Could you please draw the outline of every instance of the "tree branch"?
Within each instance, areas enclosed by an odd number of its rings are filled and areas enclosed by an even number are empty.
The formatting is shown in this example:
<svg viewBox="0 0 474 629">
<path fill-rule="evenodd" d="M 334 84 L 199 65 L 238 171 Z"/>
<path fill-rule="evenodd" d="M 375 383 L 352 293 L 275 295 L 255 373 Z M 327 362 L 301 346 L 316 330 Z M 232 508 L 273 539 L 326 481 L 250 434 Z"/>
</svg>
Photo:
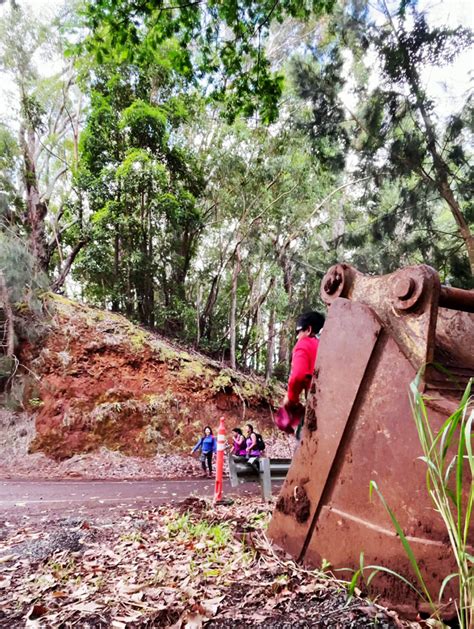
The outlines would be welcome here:
<svg viewBox="0 0 474 629">
<path fill-rule="evenodd" d="M 346 188 L 357 184 L 372 178 L 371 175 L 344 184 L 333 190 L 318 204 L 310 215 L 305 219 L 305 223 L 295 230 L 287 239 L 283 244 L 282 249 L 286 249 L 289 245 L 307 225 L 315 215 L 327 202 L 331 198 L 336 194 L 342 190 Z"/>
<path fill-rule="evenodd" d="M 52 194 L 55 186 L 57 182 L 69 169 L 67 166 L 63 166 L 63 168 L 57 172 L 53 179 L 50 183 L 46 191 L 40 195 L 40 200 L 49 201 Z"/>
<path fill-rule="evenodd" d="M 78 241 L 66 259 L 60 271 L 58 276 L 54 282 L 53 282 L 51 287 L 54 292 L 57 292 L 63 285 L 74 261 L 76 257 L 82 248 L 88 243 L 88 239 L 83 239 Z"/>
</svg>

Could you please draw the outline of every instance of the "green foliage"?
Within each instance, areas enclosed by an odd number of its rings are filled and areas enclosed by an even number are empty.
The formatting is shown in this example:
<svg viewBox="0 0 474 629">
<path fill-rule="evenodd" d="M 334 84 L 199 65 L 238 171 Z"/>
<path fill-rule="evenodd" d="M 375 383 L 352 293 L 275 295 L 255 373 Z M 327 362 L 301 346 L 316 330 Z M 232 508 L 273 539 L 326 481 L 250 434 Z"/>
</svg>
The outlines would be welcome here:
<svg viewBox="0 0 474 629">
<path fill-rule="evenodd" d="M 334 168 L 342 168 L 348 155 L 355 166 L 350 166 L 356 179 L 366 179 L 344 211 L 347 228 L 343 230 L 341 243 L 351 262 L 364 271 L 387 273 L 404 264 L 425 262 L 438 268 L 445 281 L 467 288 L 473 287 L 474 251 L 472 244 L 472 170 L 469 165 L 472 152 L 472 133 L 469 129 L 472 107 L 468 99 L 446 124 L 435 102 L 426 91 L 421 78 L 430 66 L 439 68 L 451 62 L 460 52 L 469 48 L 472 37 L 466 28 L 431 27 L 425 17 L 408 2 L 394 15 L 390 15 L 385 4 L 385 24 L 373 23 L 370 14 L 354 1 L 337 12 L 332 21 L 326 46 L 297 61 L 293 69 L 298 93 L 309 103 L 306 129 L 319 158 L 332 160 Z M 371 45 L 371 60 L 380 68 L 378 86 L 368 89 L 368 73 L 360 70 L 367 62 L 367 50 Z M 354 104 L 347 106 L 347 96 L 341 96 L 345 80 L 355 81 Z"/>
<path fill-rule="evenodd" d="M 462 237 L 446 197 L 446 183 L 470 231 L 473 221 L 471 152 L 473 125 L 472 103 L 467 102 L 447 120 L 436 114 L 436 104 L 424 90 L 420 77 L 427 67 L 440 67 L 469 45 L 469 33 L 464 29 L 433 28 L 412 2 L 401 4 L 398 13 L 376 24 L 366 3 L 357 0 L 336 5 L 332 0 L 255 0 L 170 4 L 122 0 L 92 0 L 70 15 L 51 25 L 37 24 L 19 9 L 0 22 L 0 63 L 21 83 L 23 127 L 45 147 L 36 169 L 22 167 L 22 150 L 14 138 L 17 131 L 0 125 L 0 213 L 26 239 L 32 232 L 23 199 L 25 183 L 36 184 L 44 199 L 55 172 L 70 167 L 48 202 L 43 238 L 48 270 L 64 268 L 77 244 L 87 244 L 74 259 L 72 287 L 84 298 L 193 345 L 217 358 L 270 376 L 286 379 L 294 319 L 302 310 L 323 307 L 318 296 L 321 277 L 333 262 L 344 260 L 367 272 L 388 272 L 405 264 L 424 262 L 436 266 L 445 282 L 469 288 L 474 280 Z M 76 43 L 68 45 L 84 96 L 74 96 L 75 73 L 43 79 L 35 62 L 39 51 L 64 50 L 64 37 Z M 440 160 L 436 160 L 422 111 L 433 121 Z M 374 74 L 368 63 L 381 69 L 377 87 L 372 88 Z M 73 134 L 60 131 L 74 117 Z M 82 100 L 87 106 L 85 118 L 76 104 Z"/>
<path fill-rule="evenodd" d="M 0 307 L 2 315 L 2 323 L 0 327 L 4 347 L 0 356 L 0 383 L 2 391 L 8 388 L 8 394 L 4 395 L 3 402 L 14 406 L 21 405 L 24 383 L 22 376 L 18 375 L 15 382 L 14 377 L 17 373 L 19 362 L 15 354 L 6 356 L 5 348 L 11 343 L 10 350 L 15 353 L 20 340 L 36 341 L 46 332 L 49 315 L 45 295 L 48 285 L 47 278 L 38 271 L 35 259 L 29 252 L 23 241 L 10 229 L 3 228 L 0 221 L 0 272 L 2 276 L 2 281 L 6 286 L 6 303 L 3 303 L 4 295 L 0 294 Z M 10 328 L 5 324 L 6 314 L 11 311 Z M 16 400 L 16 392 L 20 388 L 20 394 Z"/>
<path fill-rule="evenodd" d="M 212 383 L 212 387 L 215 392 L 219 392 L 223 391 L 224 392 L 233 389 L 233 378 L 232 373 L 224 369 L 220 371 L 218 376 L 213 379 Z"/>
<path fill-rule="evenodd" d="M 438 136 L 435 104 L 421 86 L 420 72 L 429 65 L 441 67 L 470 45 L 471 35 L 466 29 L 429 28 L 424 15 L 412 12 L 412 25 L 408 27 L 408 18 L 378 31 L 373 30 L 372 41 L 382 65 L 385 87 L 374 91 L 362 114 L 366 139 L 362 144 L 365 172 L 379 173 L 378 188 L 367 189 L 364 202 L 372 198 L 377 202 L 381 190 L 394 184 L 400 189 L 399 198 L 391 209 L 394 221 L 377 220 L 374 226 L 380 226 L 380 237 L 395 236 L 403 253 L 416 252 L 437 267 L 445 270 L 447 280 L 468 288 L 474 284 L 467 260 L 459 250 L 461 230 L 457 217 L 472 224 L 468 210 L 470 195 L 466 186 L 470 177 L 470 171 L 466 154 L 470 141 L 467 133 L 463 138 L 460 130 L 465 126 L 467 110 L 463 110 L 448 123 L 443 137 Z M 448 222 L 445 230 L 438 219 L 441 199 L 449 205 L 455 219 Z M 387 157 L 381 168 L 380 159 L 383 150 Z"/>
<path fill-rule="evenodd" d="M 320 207 L 318 201 L 331 193 L 337 176 L 312 156 L 311 147 L 304 134 L 288 119 L 270 133 L 261 127 L 251 128 L 239 119 L 232 126 L 198 120 L 197 125 L 201 133 L 211 137 L 204 154 L 208 184 L 205 191 L 206 205 L 212 209 L 211 221 L 204 233 L 202 244 L 198 251 L 200 266 L 192 275 L 194 286 L 192 294 L 196 300 L 203 287 L 199 316 L 200 346 L 218 356 L 229 351 L 229 337 L 221 332 L 228 327 L 233 275 L 238 248 L 240 259 L 236 290 L 236 352 L 238 365 L 246 364 L 259 371 L 264 369 L 267 359 L 269 314 L 272 310 L 278 325 L 289 316 L 296 316 L 302 308 L 315 307 L 319 281 L 327 267 L 327 254 L 315 239 L 316 233 L 324 243 L 330 232 L 326 230 L 328 206 Z"/>
<path fill-rule="evenodd" d="M 422 12 L 410 11 L 415 20 L 410 30 L 406 30 L 408 11 L 401 14 L 400 26 L 396 36 L 387 36 L 388 32 L 384 28 L 379 34 L 376 44 L 380 50 L 384 64 L 384 72 L 395 85 L 409 78 L 413 70 L 423 65 L 438 65 L 451 63 L 461 50 L 468 48 L 472 42 L 472 35 L 468 28 L 461 27 L 450 29 L 443 27 L 429 27 L 426 17 Z"/>
<path fill-rule="evenodd" d="M 152 153 L 157 153 L 161 152 L 165 149 L 168 138 L 166 136 L 167 119 L 166 114 L 161 108 L 151 106 L 140 100 L 135 100 L 131 105 L 122 112 L 119 128 L 126 132 L 128 143 L 133 147 L 148 150 Z"/>
<path fill-rule="evenodd" d="M 34 258 L 28 250 L 21 238 L 17 237 L 11 230 L 0 230 L 0 268 L 5 278 L 9 294 L 10 302 L 15 305 L 21 310 L 21 306 L 24 302 L 32 312 L 39 315 L 43 309 L 42 294 L 47 290 L 48 284 L 47 278 L 37 270 Z"/>
<path fill-rule="evenodd" d="M 23 117 L 31 128 L 38 132 L 41 132 L 45 130 L 44 119 L 46 112 L 43 106 L 39 101 L 35 94 L 31 94 L 29 95 L 24 95 L 21 104 Z"/>
<path fill-rule="evenodd" d="M 84 15 L 85 24 L 91 30 L 84 47 L 94 54 L 98 63 L 129 64 L 152 68 L 161 84 L 174 82 L 183 85 L 200 85 L 214 101 L 224 103 L 227 120 L 234 120 L 239 113 L 249 117 L 257 110 L 265 123 L 275 120 L 278 114 L 277 104 L 282 92 L 282 75 L 273 72 L 265 55 L 264 42 L 272 22 L 282 22 L 286 16 L 306 20 L 311 16 L 323 14 L 332 10 L 335 0 L 313 0 L 303 3 L 297 0 L 246 0 L 237 4 L 232 0 L 213 0 L 205 4 L 191 3 L 165 7 L 141 0 L 132 4 L 123 0 L 95 0 L 86 4 Z"/>
<path fill-rule="evenodd" d="M 20 151 L 17 140 L 15 138 L 12 131 L 5 125 L 0 123 L 0 222 L 3 224 L 14 224 L 14 209 L 18 210 L 22 208 L 22 200 L 17 190 L 16 183 L 16 175 L 18 171 L 18 166 Z"/>
<path fill-rule="evenodd" d="M 197 544 L 196 549 L 202 553 L 225 548 L 231 538 L 231 531 L 229 525 L 225 523 L 216 524 L 203 519 L 197 522 L 193 520 L 189 513 L 186 513 L 167 524 L 167 529 L 170 537 L 192 540 Z"/>
<path fill-rule="evenodd" d="M 0 18 L 0 69 L 5 100 L 4 119 L 19 141 L 14 154 L 9 149 L 8 171 L 2 167 L 0 184 L 4 184 L 3 173 L 7 173 L 8 184 L 1 188 L 9 194 L 1 200 L 1 213 L 10 226 L 29 243 L 39 268 L 51 275 L 55 290 L 63 284 L 76 253 L 87 241 L 82 203 L 72 185 L 72 176 L 77 167 L 77 135 L 80 122 L 82 96 L 77 93 L 74 70 L 70 62 L 66 63 L 63 56 L 65 24 L 70 18 L 64 15 L 62 26 L 55 17 L 34 15 L 13 2 L 3 9 Z M 5 144 L 1 141 L 0 154 L 4 154 Z"/>
<path fill-rule="evenodd" d="M 74 274 L 85 284 L 85 293 L 100 304 L 110 300 L 113 307 L 149 326 L 168 324 L 170 333 L 181 329 L 180 305 L 183 301 L 183 286 L 197 243 L 202 225 L 201 216 L 195 198 L 203 186 L 198 165 L 189 151 L 170 138 L 174 125 L 180 118 L 185 108 L 175 97 L 161 106 L 148 104 L 154 87 L 144 81 L 149 69 L 146 64 L 141 70 L 144 82 L 137 81 L 130 68 L 112 67 L 102 69 L 94 80 L 91 108 L 86 128 L 81 137 L 81 168 L 77 181 L 88 197 L 91 210 L 91 244 L 87 253 L 79 258 Z"/>
<path fill-rule="evenodd" d="M 311 111 L 307 120 L 302 120 L 299 124 L 307 133 L 310 138 L 314 155 L 320 164 L 336 173 L 344 168 L 349 142 L 349 136 L 346 128 L 344 108 L 339 100 L 339 95 L 344 86 L 342 59 L 338 49 L 334 47 L 324 58 L 321 62 L 313 62 L 299 58 L 295 59 L 292 65 L 292 72 L 298 95 L 304 101 L 310 101 Z"/>
</svg>

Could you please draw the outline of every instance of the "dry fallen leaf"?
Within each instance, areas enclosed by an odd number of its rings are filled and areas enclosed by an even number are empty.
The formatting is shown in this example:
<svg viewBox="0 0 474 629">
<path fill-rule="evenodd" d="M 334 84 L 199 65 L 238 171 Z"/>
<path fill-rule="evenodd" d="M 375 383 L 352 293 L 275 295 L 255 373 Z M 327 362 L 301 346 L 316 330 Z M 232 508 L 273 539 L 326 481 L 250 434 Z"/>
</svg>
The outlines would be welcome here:
<svg viewBox="0 0 474 629">
<path fill-rule="evenodd" d="M 57 590 L 52 593 L 53 598 L 64 598 L 68 597 L 68 595 L 67 593 L 63 591 Z"/>
<path fill-rule="evenodd" d="M 69 606 L 70 610 L 78 611 L 86 613 L 92 613 L 97 611 L 103 607 L 100 604 L 92 601 L 88 602 L 77 603 Z"/>
<path fill-rule="evenodd" d="M 17 555 L 0 579 L 0 605 L 10 626 L 14 626 L 20 609 L 28 629 L 63 626 L 85 626 L 93 616 L 101 625 L 124 629 L 130 626 L 169 626 L 174 622 L 177 629 L 199 629 L 213 618 L 228 619 L 232 623 L 265 624 L 299 621 L 302 613 L 308 612 L 299 601 L 314 597 L 314 612 L 308 622 L 317 617 L 319 597 L 310 596 L 322 590 L 331 610 L 337 612 L 339 627 L 354 621 L 354 614 L 366 612 L 346 609 L 342 594 L 329 581 L 321 582 L 264 543 L 255 520 L 256 502 L 246 498 L 230 508 L 211 508 L 205 500 L 187 499 L 185 507 L 169 505 L 149 510 L 118 510 L 108 516 L 106 521 L 84 514 L 83 553 L 72 553 L 67 550 L 55 553 L 52 561 L 35 562 Z M 0 540 L 0 552 L 6 553 L 16 546 L 33 540 L 46 538 L 57 529 L 51 520 L 10 531 L 7 541 Z M 254 540 L 260 550 L 258 556 L 249 555 L 248 547 L 232 539 L 234 530 L 255 529 Z M 43 615 L 26 620 L 27 611 L 40 595 L 43 606 L 35 610 Z M 230 538 L 219 546 L 213 537 L 215 530 L 220 535 L 227 530 Z M 366 607 L 364 601 L 356 601 L 361 608 Z M 15 601 L 9 593 L 14 589 Z M 268 515 L 272 507 L 265 507 Z"/>
<path fill-rule="evenodd" d="M 126 583 L 120 580 L 116 586 L 117 590 L 121 593 L 126 594 L 133 594 L 139 592 L 146 587 L 147 583 L 136 584 L 130 583 Z"/>
<path fill-rule="evenodd" d="M 216 614 L 220 604 L 225 597 L 225 595 L 221 595 L 212 599 L 209 599 L 202 601 L 202 607 L 205 609 L 208 619 L 213 617 Z"/>
<path fill-rule="evenodd" d="M 35 620 L 48 613 L 48 609 L 45 605 L 41 604 L 34 604 L 31 608 L 27 616 L 28 621 L 29 620 Z"/>
<path fill-rule="evenodd" d="M 196 612 L 189 611 L 184 614 L 182 618 L 180 627 L 187 629 L 201 629 L 203 625 L 204 621 L 208 620 L 207 616 Z"/>
</svg>

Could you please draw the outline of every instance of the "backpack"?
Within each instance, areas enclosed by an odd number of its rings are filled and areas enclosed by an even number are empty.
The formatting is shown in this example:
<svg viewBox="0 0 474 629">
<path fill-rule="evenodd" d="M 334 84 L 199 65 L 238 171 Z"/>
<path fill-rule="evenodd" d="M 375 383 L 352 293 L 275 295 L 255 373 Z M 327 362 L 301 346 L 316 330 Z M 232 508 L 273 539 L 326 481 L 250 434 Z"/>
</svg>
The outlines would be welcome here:
<svg viewBox="0 0 474 629">
<path fill-rule="evenodd" d="M 261 435 L 257 433 L 254 433 L 256 438 L 256 449 L 258 449 L 260 451 L 264 451 L 265 449 L 265 443 Z"/>
</svg>

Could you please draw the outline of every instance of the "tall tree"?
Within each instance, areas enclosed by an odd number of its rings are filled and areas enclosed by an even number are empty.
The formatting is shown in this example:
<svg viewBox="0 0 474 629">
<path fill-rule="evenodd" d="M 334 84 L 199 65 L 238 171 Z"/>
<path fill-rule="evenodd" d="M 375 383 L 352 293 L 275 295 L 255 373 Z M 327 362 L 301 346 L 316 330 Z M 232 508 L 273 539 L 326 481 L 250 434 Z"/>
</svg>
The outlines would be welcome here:
<svg viewBox="0 0 474 629">
<path fill-rule="evenodd" d="M 92 241 L 86 256 L 81 256 L 75 275 L 84 282 L 88 294 L 111 303 L 114 309 L 123 311 L 149 326 L 166 327 L 168 332 L 176 332 L 181 328 L 180 315 L 184 301 L 184 285 L 202 226 L 202 221 L 195 199 L 203 185 L 199 167 L 192 155 L 171 136 L 186 108 L 182 99 L 161 94 L 162 100 L 153 90 L 157 68 L 146 66 L 140 69 L 140 81 L 136 84 L 136 69 L 129 66 L 97 68 L 87 124 L 81 138 L 81 158 L 80 185 L 88 199 L 92 217 Z"/>
<path fill-rule="evenodd" d="M 413 9 L 409 17 L 406 4 L 402 4 L 396 17 L 391 16 L 384 1 L 383 7 L 389 24 L 373 40 L 383 64 L 383 73 L 388 89 L 379 95 L 375 95 L 372 112 L 384 106 L 386 121 L 392 128 L 406 131 L 398 137 L 393 137 L 390 146 L 390 157 L 395 167 L 408 175 L 415 175 L 424 185 L 426 189 L 435 190 L 448 206 L 466 250 L 472 276 L 474 276 L 474 215 L 471 202 L 467 195 L 471 170 L 466 152 L 467 146 L 462 135 L 467 123 L 465 115 L 455 115 L 441 132 L 443 121 L 436 114 L 436 104 L 424 88 L 421 73 L 427 65 L 447 65 L 461 51 L 472 43 L 471 32 L 461 27 L 454 29 L 429 27 L 426 17 Z M 380 137 L 384 136 L 383 129 L 379 128 Z"/>
<path fill-rule="evenodd" d="M 57 263 L 56 288 L 62 284 L 76 255 L 87 239 L 80 233 L 65 257 L 60 244 L 71 225 L 72 172 L 77 165 L 77 148 L 78 128 L 81 111 L 81 97 L 74 89 L 75 73 L 72 63 L 61 58 L 65 44 L 59 34 L 59 23 L 42 23 L 28 15 L 17 4 L 12 4 L 0 21 L 0 70 L 11 79 L 16 89 L 16 101 L 17 118 L 12 123 L 18 125 L 19 146 L 21 157 L 21 175 L 16 182 L 18 196 L 23 197 L 25 204 L 25 210 L 19 221 L 27 234 L 30 250 L 37 262 L 39 269 L 46 272 L 53 271 L 53 265 Z M 61 68 L 57 73 L 49 77 L 42 76 L 37 68 L 39 55 L 60 62 Z"/>
<path fill-rule="evenodd" d="M 445 269 L 448 280 L 469 287 L 473 282 L 473 214 L 471 198 L 472 171 L 469 167 L 471 105 L 468 99 L 459 111 L 448 119 L 430 94 L 423 78 L 430 67 L 441 67 L 451 63 L 459 52 L 468 49 L 472 37 L 465 28 L 430 27 L 426 16 L 416 11 L 415 3 L 402 2 L 398 11 L 391 15 L 384 1 L 378 6 L 384 17 L 384 24 L 374 23 L 374 7 L 369 13 L 361 2 L 353 2 L 334 17 L 329 47 L 317 52 L 315 61 L 300 67 L 297 74 L 300 93 L 312 103 L 313 109 L 309 130 L 316 143 L 331 119 L 350 142 L 351 151 L 346 150 L 357 178 L 367 177 L 364 187 L 356 191 L 353 203 L 364 210 L 349 209 L 347 225 L 351 225 L 344 235 L 348 247 L 355 248 L 354 258 L 364 263 L 367 258 L 369 242 L 380 263 L 379 270 L 388 271 L 404 262 L 423 261 Z M 348 109 L 344 90 L 334 88 L 345 79 L 353 82 L 355 89 L 352 95 L 356 103 Z M 440 204 L 444 202 L 453 216 L 450 227 Z M 388 242 L 386 256 L 379 255 L 382 239 Z M 334 57 L 346 58 L 346 63 L 333 64 Z M 342 113 L 338 121 L 333 117 L 336 110 Z M 328 117 L 328 105 L 335 104 Z M 464 252 L 464 260 L 460 255 L 460 247 Z M 347 61 L 352 58 L 352 69 Z"/>
</svg>

